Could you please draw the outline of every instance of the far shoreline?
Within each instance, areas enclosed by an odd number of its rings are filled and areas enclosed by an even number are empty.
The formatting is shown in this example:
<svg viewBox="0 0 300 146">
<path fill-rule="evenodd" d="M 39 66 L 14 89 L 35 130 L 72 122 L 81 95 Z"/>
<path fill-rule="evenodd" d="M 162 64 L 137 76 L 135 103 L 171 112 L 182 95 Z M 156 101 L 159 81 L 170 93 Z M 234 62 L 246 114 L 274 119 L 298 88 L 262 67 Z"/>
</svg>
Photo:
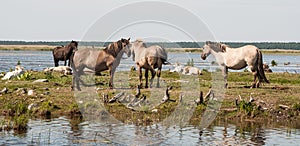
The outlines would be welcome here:
<svg viewBox="0 0 300 146">
<path fill-rule="evenodd" d="M 0 45 L 0 50 L 17 51 L 51 51 L 58 46 L 44 45 Z M 262 52 L 268 54 L 289 54 L 300 55 L 300 50 L 288 49 L 281 49 L 277 48 L 279 49 L 261 49 Z M 202 48 L 167 48 L 165 49 L 169 52 L 179 52 L 177 53 L 186 52 L 202 52 Z M 81 46 L 78 48 L 95 48 L 92 46 Z M 94 47 L 97 49 L 102 49 L 105 47 Z"/>
</svg>

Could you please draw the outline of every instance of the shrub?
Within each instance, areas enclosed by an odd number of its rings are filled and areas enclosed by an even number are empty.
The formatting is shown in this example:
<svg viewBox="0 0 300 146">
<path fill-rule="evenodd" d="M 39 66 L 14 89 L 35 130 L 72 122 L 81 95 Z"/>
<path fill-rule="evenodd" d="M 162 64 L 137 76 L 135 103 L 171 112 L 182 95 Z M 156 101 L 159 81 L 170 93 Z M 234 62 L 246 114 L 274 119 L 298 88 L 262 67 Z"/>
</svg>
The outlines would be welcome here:
<svg viewBox="0 0 300 146">
<path fill-rule="evenodd" d="M 240 111 L 244 111 L 247 115 L 251 115 L 250 114 L 254 109 L 254 104 L 253 106 L 251 102 L 248 102 L 244 100 L 243 100 L 239 103 L 239 107 L 238 107 Z"/>
<path fill-rule="evenodd" d="M 272 60 L 271 63 L 272 66 L 277 66 L 277 62 L 274 60 Z"/>
<path fill-rule="evenodd" d="M 300 111 L 300 104 L 299 103 L 295 103 L 293 106 L 293 109 L 296 111 Z"/>
<path fill-rule="evenodd" d="M 25 73 L 18 76 L 17 77 L 18 80 L 30 80 L 32 75 L 31 73 L 27 72 L 25 72 Z"/>
</svg>

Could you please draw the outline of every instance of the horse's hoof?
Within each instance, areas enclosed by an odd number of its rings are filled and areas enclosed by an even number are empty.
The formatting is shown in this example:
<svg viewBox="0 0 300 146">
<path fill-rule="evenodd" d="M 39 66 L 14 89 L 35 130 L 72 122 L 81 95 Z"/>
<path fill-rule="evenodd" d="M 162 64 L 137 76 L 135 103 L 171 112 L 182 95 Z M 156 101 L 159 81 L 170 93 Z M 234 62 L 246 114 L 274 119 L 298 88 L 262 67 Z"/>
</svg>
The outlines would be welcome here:
<svg viewBox="0 0 300 146">
<path fill-rule="evenodd" d="M 145 86 L 145 88 L 150 88 L 147 86 Z"/>
<path fill-rule="evenodd" d="M 250 89 L 255 88 L 257 87 L 254 85 L 253 84 L 250 88 Z"/>
</svg>

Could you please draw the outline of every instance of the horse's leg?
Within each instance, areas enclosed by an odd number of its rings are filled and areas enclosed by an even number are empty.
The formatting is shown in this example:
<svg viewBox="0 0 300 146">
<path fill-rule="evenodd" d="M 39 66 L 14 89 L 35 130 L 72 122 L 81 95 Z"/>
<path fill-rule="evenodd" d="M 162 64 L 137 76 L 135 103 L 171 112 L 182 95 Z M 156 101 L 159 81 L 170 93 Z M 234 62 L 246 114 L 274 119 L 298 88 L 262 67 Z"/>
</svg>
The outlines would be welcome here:
<svg viewBox="0 0 300 146">
<path fill-rule="evenodd" d="M 149 69 L 145 69 L 145 88 L 148 88 L 148 75 Z"/>
<path fill-rule="evenodd" d="M 72 81 L 71 90 L 74 91 L 75 82 L 76 78 L 76 74 L 73 70 L 73 74 Z"/>
<path fill-rule="evenodd" d="M 256 82 L 257 78 L 257 74 L 258 76 L 257 71 L 254 71 L 253 74 L 254 78 L 253 82 L 251 86 L 251 88 L 255 88 L 256 86 L 256 84 L 257 80 Z"/>
<path fill-rule="evenodd" d="M 78 91 L 81 91 L 80 84 L 79 83 L 81 74 L 83 74 L 83 68 L 81 67 L 77 68 L 79 69 L 74 68 L 73 75 L 72 86 L 71 87 L 73 91 L 74 89 L 75 84 L 76 82 L 76 87 Z"/>
<path fill-rule="evenodd" d="M 71 59 L 69 59 L 68 62 L 68 66 L 70 66 Z"/>
<path fill-rule="evenodd" d="M 227 78 L 228 76 L 228 69 L 225 65 L 222 69 L 222 71 L 225 83 L 225 88 L 227 88 L 228 84 Z"/>
<path fill-rule="evenodd" d="M 156 72 L 153 66 L 150 67 L 151 74 L 150 87 L 152 87 L 153 81 L 156 74 Z"/>
<path fill-rule="evenodd" d="M 160 66 L 157 71 L 157 78 L 158 76 L 157 81 L 157 88 L 161 87 L 160 86 L 159 80 L 160 80 L 161 71 L 162 67 Z"/>
<path fill-rule="evenodd" d="M 110 78 L 109 85 L 110 89 L 113 89 L 113 79 L 116 68 L 112 67 L 109 67 Z"/>
<path fill-rule="evenodd" d="M 251 71 L 254 77 L 253 84 L 252 82 L 251 88 L 253 88 L 257 87 L 256 84 L 257 80 L 256 82 L 258 76 L 258 72 L 257 71 L 253 66 L 249 66 L 249 68 Z M 259 85 L 258 84 L 258 86 L 259 86 Z"/>
<path fill-rule="evenodd" d="M 66 55 L 64 58 L 64 66 L 66 66 L 66 61 L 67 63 Z"/>
<path fill-rule="evenodd" d="M 58 59 L 54 59 L 55 68 L 56 66 L 57 68 L 59 60 Z"/>
<path fill-rule="evenodd" d="M 139 86 L 142 87 L 142 68 L 138 65 L 137 64 L 137 68 L 139 79 Z"/>
</svg>

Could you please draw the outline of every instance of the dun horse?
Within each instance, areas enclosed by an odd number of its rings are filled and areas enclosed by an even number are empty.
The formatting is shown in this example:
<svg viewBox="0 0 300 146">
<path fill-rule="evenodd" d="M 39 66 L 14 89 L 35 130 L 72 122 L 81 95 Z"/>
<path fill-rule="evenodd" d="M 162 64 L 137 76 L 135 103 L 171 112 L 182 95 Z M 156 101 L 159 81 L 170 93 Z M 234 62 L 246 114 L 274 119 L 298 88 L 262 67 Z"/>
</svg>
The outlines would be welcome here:
<svg viewBox="0 0 300 146">
<path fill-rule="evenodd" d="M 146 81 L 145 88 L 148 88 L 148 72 L 150 69 L 152 77 L 150 81 L 150 87 L 152 86 L 153 80 L 156 74 L 155 68 L 156 69 L 157 67 L 157 78 L 158 76 L 157 83 L 157 87 L 159 87 L 159 79 L 161 74 L 162 64 L 168 64 L 167 59 L 167 54 L 164 48 L 161 47 L 157 45 L 153 46 L 151 46 L 147 48 L 145 43 L 144 42 L 140 40 L 135 40 L 137 41 L 133 42 L 131 50 L 132 51 L 133 59 L 134 60 L 137 66 L 137 70 L 139 75 L 139 86 L 142 87 L 142 68 L 146 69 L 145 70 L 145 77 Z"/>
<path fill-rule="evenodd" d="M 109 86 L 112 88 L 113 86 L 113 79 L 114 73 L 116 69 L 120 62 L 122 56 L 124 52 L 126 53 L 129 58 L 131 56 L 131 52 L 129 46 L 129 42 L 130 38 L 128 39 L 123 39 L 122 37 L 122 39 L 116 42 L 114 42 L 108 45 L 104 50 L 86 49 L 80 49 L 77 51 L 75 51 L 72 62 L 73 76 L 72 89 L 73 91 L 75 83 L 76 81 L 76 86 L 78 90 L 81 90 L 79 84 L 80 78 L 80 77 L 84 72 L 82 71 L 86 68 L 95 71 L 95 73 L 98 73 L 102 71 L 109 70 L 110 76 Z"/>
<path fill-rule="evenodd" d="M 55 63 L 55 67 L 59 66 L 59 61 L 65 61 L 64 66 L 66 66 L 67 59 L 68 61 L 69 59 L 68 66 L 70 66 L 70 59 L 73 53 L 73 51 L 75 51 L 76 50 L 78 46 L 78 42 L 72 40 L 71 43 L 64 47 L 65 46 L 59 46 L 55 48 L 54 49 L 52 53 L 53 53 L 54 63 Z"/>
<path fill-rule="evenodd" d="M 215 56 L 217 62 L 221 67 L 226 85 L 225 85 L 227 88 L 227 81 L 228 69 L 230 69 L 237 70 L 242 69 L 248 66 L 248 70 L 252 72 L 254 76 L 254 80 L 252 86 L 253 87 L 257 87 L 258 89 L 260 82 L 264 82 L 269 83 L 269 81 L 266 77 L 264 72 L 263 65 L 262 54 L 260 50 L 256 47 L 252 45 L 248 45 L 238 48 L 231 48 L 224 44 L 210 42 L 208 41 L 203 47 L 203 52 L 201 56 L 202 59 L 205 60 L 207 56 L 211 54 Z M 258 76 L 258 83 L 256 80 Z"/>
</svg>

